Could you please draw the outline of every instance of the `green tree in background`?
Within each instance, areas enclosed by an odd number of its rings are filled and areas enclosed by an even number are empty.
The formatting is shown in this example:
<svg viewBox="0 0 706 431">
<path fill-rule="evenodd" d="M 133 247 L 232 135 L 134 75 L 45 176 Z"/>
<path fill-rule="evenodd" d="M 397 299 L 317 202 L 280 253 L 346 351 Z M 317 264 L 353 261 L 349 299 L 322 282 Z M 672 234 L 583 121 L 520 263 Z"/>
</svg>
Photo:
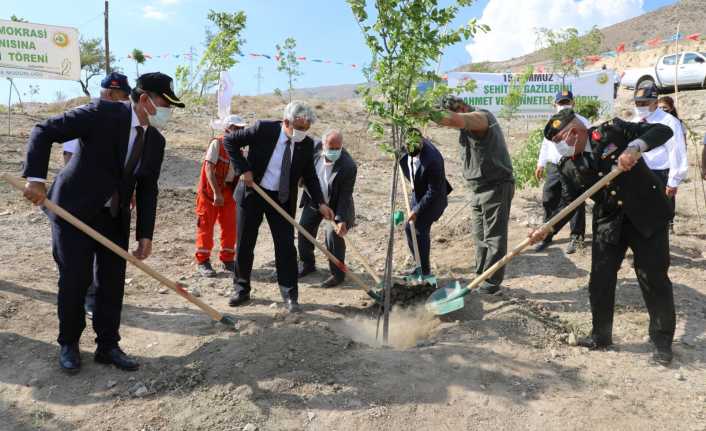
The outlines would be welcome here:
<svg viewBox="0 0 706 431">
<path fill-rule="evenodd" d="M 101 38 L 95 38 L 87 39 L 81 38 L 79 41 L 79 47 L 82 76 L 79 82 L 85 95 L 90 98 L 91 95 L 88 89 L 89 81 L 94 77 L 103 74 L 105 67 L 105 49 Z M 111 53 L 110 60 L 112 64 L 116 60 Z"/>
<path fill-rule="evenodd" d="M 246 25 L 246 16 L 244 12 L 240 11 L 232 13 L 210 10 L 207 17 L 216 27 L 216 33 L 207 28 L 206 33 L 206 49 L 199 63 L 198 69 L 201 73 L 199 97 L 203 97 L 205 92 L 219 81 L 220 72 L 229 70 L 237 63 L 236 56 L 241 54 L 241 47 L 245 42 L 241 35 Z"/>
<path fill-rule="evenodd" d="M 553 73 L 559 74 L 562 78 L 562 85 L 565 85 L 565 80 L 567 76 L 572 75 L 576 76 L 579 72 L 579 68 L 577 60 L 581 60 L 587 56 L 598 54 L 600 50 L 604 37 L 600 30 L 595 26 L 582 37 L 576 28 L 568 28 L 556 31 L 546 28 L 541 28 L 536 31 L 537 39 L 537 43 L 540 48 L 547 48 L 550 57 Z"/>
<path fill-rule="evenodd" d="M 144 63 L 146 59 L 143 52 L 139 49 L 136 48 L 132 50 L 131 55 L 132 60 L 135 62 L 136 70 L 136 79 L 140 76 L 139 71 L 139 65 L 144 64 Z"/>
<path fill-rule="evenodd" d="M 288 78 L 288 86 L 289 100 L 292 100 L 294 85 L 298 77 L 303 75 L 300 69 L 300 64 L 297 58 L 295 49 L 296 47 L 296 40 L 289 36 L 282 45 L 276 44 L 276 52 L 278 64 L 277 70 L 281 72 L 285 72 Z"/>
</svg>

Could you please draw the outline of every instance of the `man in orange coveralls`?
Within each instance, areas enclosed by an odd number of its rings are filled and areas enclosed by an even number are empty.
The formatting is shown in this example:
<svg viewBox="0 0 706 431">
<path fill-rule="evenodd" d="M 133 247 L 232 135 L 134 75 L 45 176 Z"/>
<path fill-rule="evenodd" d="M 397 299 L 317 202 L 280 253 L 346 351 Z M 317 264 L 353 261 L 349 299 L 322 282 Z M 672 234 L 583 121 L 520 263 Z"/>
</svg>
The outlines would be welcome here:
<svg viewBox="0 0 706 431">
<path fill-rule="evenodd" d="M 197 193 L 196 207 L 197 223 L 196 251 L 195 255 L 198 265 L 198 272 L 205 277 L 215 277 L 216 273 L 210 262 L 210 254 L 213 247 L 213 237 L 215 221 L 219 222 L 221 230 L 221 237 L 219 257 L 226 271 L 234 272 L 235 268 L 236 218 L 236 205 L 233 194 L 237 181 L 230 159 L 223 145 L 223 134 L 211 141 L 203 161 Z M 248 124 L 238 115 L 230 115 L 224 119 L 225 132 L 229 133 L 243 128 Z"/>
</svg>

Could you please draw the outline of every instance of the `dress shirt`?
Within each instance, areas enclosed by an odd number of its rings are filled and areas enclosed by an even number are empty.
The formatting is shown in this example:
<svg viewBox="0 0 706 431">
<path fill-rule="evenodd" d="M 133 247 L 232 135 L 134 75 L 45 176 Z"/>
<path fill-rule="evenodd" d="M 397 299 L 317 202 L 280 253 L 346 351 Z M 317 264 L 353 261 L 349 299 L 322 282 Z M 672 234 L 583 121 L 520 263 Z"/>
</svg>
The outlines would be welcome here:
<svg viewBox="0 0 706 431">
<path fill-rule="evenodd" d="M 289 138 L 282 127 L 277 143 L 269 161 L 265 172 L 261 181 L 260 182 L 260 186 L 265 189 L 271 191 L 279 191 L 280 176 L 282 161 L 285 149 L 286 149 L 286 142 Z M 295 143 L 291 141 L 290 148 L 290 153 L 291 161 L 293 158 L 293 151 Z"/>
<path fill-rule="evenodd" d="M 329 192 L 329 186 L 333 179 L 332 175 L 334 163 L 326 161 L 323 155 L 317 160 L 316 169 L 317 175 L 320 185 L 321 190 L 326 204 L 328 204 L 330 199 Z"/>
<path fill-rule="evenodd" d="M 651 170 L 669 170 L 668 186 L 676 188 L 683 181 L 687 174 L 688 170 L 688 163 L 686 155 L 686 147 L 683 129 L 680 120 L 660 109 L 657 109 L 645 119 L 647 123 L 654 124 L 659 123 L 670 127 L 673 132 L 673 136 L 665 144 L 651 150 L 642 154 L 644 161 Z M 640 122 L 637 118 L 633 122 Z"/>
</svg>

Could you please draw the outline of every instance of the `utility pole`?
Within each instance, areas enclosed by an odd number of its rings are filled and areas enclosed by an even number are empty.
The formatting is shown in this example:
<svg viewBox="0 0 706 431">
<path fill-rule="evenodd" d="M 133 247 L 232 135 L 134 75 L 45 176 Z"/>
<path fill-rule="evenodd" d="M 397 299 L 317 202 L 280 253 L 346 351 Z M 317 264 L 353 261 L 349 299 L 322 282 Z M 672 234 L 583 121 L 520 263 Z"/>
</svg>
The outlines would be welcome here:
<svg viewBox="0 0 706 431">
<path fill-rule="evenodd" d="M 257 93 L 255 94 L 260 95 L 261 93 L 261 84 L 263 79 L 262 70 L 262 66 L 258 66 L 258 71 L 255 77 L 257 80 Z"/>
<path fill-rule="evenodd" d="M 110 61 L 109 38 L 109 1 L 105 0 L 104 23 L 105 52 L 105 71 L 107 76 L 111 72 Z"/>
</svg>

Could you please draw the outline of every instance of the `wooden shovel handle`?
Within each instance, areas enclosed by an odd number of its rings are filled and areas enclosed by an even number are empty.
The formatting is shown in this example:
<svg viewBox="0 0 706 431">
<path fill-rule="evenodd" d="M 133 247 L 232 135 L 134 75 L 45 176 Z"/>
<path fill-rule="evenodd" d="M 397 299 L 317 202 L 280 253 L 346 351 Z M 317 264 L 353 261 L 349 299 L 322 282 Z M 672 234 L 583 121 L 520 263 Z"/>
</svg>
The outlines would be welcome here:
<svg viewBox="0 0 706 431">
<path fill-rule="evenodd" d="M 45 199 L 42 205 L 57 215 L 125 260 L 131 263 L 155 279 L 204 311 L 215 321 L 222 321 L 223 315 L 199 299 L 190 294 L 182 285 L 167 278 L 142 261 L 138 259 L 74 216 L 70 213 L 48 199 Z M 24 191 L 24 181 L 5 173 L 1 177 L 19 191 Z"/>
<path fill-rule="evenodd" d="M 421 262 L 419 249 L 416 232 L 415 226 L 413 221 L 409 222 L 412 241 L 414 258 L 417 267 L 421 269 Z M 403 199 L 405 203 L 407 217 L 410 218 L 411 210 L 408 193 L 406 185 L 406 180 L 403 173 L 401 167 L 399 168 L 400 172 L 402 185 L 404 194 Z M 411 172 L 409 177 L 412 177 Z"/>
<path fill-rule="evenodd" d="M 298 231 L 302 235 L 321 251 L 332 262 L 343 272 L 347 274 L 359 287 L 367 292 L 370 290 L 363 281 L 355 274 L 348 269 L 346 265 L 330 252 L 307 231 L 298 223 L 277 203 L 264 192 L 260 186 L 253 182 L 251 188 L 254 190 Z"/>
<path fill-rule="evenodd" d="M 546 231 L 551 232 L 554 225 L 555 225 L 602 188 L 624 171 L 617 167 L 608 174 L 602 178 L 539 228 Z M 522 252 L 526 247 L 530 245 L 530 238 L 527 238 L 519 244 L 510 252 L 477 277 L 469 284 L 468 289 L 473 289 L 493 275 L 498 270 L 507 264 L 513 258 Z M 642 156 L 638 152 L 638 158 Z"/>
</svg>

